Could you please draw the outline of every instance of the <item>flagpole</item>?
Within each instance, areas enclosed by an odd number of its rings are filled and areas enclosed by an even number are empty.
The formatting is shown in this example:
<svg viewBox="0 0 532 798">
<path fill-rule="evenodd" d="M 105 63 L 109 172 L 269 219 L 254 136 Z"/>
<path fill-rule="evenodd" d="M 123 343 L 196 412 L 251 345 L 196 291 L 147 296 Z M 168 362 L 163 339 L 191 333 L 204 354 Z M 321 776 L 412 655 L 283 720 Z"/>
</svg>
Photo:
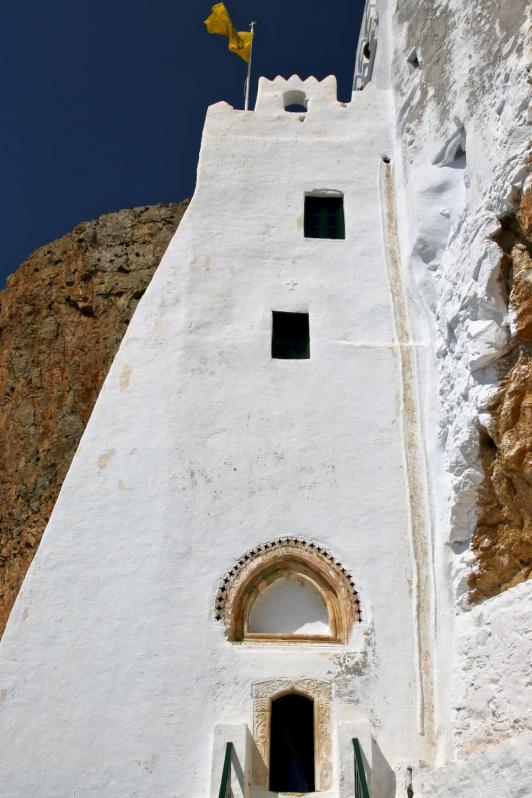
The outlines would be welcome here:
<svg viewBox="0 0 532 798">
<path fill-rule="evenodd" d="M 248 68 L 246 81 L 245 86 L 245 106 L 244 110 L 249 110 L 249 104 L 250 84 L 251 72 L 252 58 L 253 48 L 254 30 L 256 23 L 255 21 L 251 21 L 250 26 L 252 36 L 250 48 L 250 55 L 248 63 Z"/>
</svg>

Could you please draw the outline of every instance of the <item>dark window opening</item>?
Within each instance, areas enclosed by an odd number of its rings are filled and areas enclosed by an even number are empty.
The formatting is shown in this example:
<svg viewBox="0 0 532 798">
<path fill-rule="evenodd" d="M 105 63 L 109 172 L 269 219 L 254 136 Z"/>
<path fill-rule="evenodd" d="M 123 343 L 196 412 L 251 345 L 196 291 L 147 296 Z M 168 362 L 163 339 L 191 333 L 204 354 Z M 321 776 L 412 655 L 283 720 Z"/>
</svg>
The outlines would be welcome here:
<svg viewBox="0 0 532 798">
<path fill-rule="evenodd" d="M 285 107 L 285 111 L 287 112 L 294 113 L 306 113 L 307 111 L 307 107 L 301 104 L 293 103 Z"/>
<path fill-rule="evenodd" d="M 304 231 L 305 237 L 314 238 L 341 239 L 345 239 L 345 228 L 343 202 L 343 197 L 339 196 L 305 196 Z"/>
<path fill-rule="evenodd" d="M 308 313 L 295 313 L 272 311 L 272 358 L 285 359 L 310 359 L 309 318 Z"/>
<path fill-rule="evenodd" d="M 277 792 L 303 793 L 315 791 L 314 752 L 314 701 L 298 694 L 288 694 L 272 702 L 270 738 L 270 791 Z"/>
</svg>

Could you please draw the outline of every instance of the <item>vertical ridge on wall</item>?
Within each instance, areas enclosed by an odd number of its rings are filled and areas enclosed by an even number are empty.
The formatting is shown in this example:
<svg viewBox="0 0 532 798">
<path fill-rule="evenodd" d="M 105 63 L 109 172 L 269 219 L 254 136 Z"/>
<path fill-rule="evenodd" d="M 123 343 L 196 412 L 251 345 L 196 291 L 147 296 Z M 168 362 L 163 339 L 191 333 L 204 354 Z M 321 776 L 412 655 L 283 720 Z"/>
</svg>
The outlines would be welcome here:
<svg viewBox="0 0 532 798">
<path fill-rule="evenodd" d="M 399 360 L 401 393 L 401 418 L 404 448 L 404 458 L 408 489 L 408 508 L 410 521 L 411 545 L 414 564 L 414 578 L 412 588 L 417 648 L 418 702 L 419 732 L 426 736 L 430 749 L 434 748 L 434 698 L 432 648 L 433 638 L 432 618 L 433 596 L 433 571 L 431 547 L 428 532 L 430 525 L 426 508 L 420 465 L 417 403 L 415 390 L 417 375 L 413 355 L 414 344 L 411 340 L 406 307 L 401 278 L 399 242 L 397 228 L 395 196 L 391 163 L 381 161 L 381 180 L 382 214 L 384 245 L 395 335 Z"/>
</svg>

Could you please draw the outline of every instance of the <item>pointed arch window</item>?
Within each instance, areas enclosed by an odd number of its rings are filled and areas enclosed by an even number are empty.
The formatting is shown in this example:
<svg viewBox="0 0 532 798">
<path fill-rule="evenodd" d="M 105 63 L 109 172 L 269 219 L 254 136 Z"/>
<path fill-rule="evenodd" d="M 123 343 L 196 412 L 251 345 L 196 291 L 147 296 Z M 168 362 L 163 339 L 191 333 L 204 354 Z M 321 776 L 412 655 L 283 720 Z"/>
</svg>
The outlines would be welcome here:
<svg viewBox="0 0 532 798">
<path fill-rule="evenodd" d="M 234 642 L 347 643 L 354 621 L 360 620 L 358 597 L 351 577 L 335 558 L 316 544 L 298 539 L 285 539 L 262 545 L 243 556 L 220 584 L 216 602 L 216 619 L 225 621 L 227 637 Z"/>
</svg>

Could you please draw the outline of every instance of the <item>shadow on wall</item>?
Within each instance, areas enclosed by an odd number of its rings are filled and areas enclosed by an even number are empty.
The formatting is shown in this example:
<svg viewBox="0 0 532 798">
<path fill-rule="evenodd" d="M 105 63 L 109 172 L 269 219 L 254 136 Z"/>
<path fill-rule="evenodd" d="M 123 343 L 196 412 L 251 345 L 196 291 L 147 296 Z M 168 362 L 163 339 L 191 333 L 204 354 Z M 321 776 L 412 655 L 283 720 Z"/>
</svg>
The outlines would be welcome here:
<svg viewBox="0 0 532 798">
<path fill-rule="evenodd" d="M 382 798 L 393 798 L 396 794 L 396 778 L 395 774 L 374 737 L 372 737 L 372 756 L 373 760 L 372 777 L 372 795 L 377 796 L 382 796 Z"/>
<path fill-rule="evenodd" d="M 231 752 L 231 764 L 232 772 L 236 778 L 241 791 L 242 795 L 246 795 L 246 789 L 244 772 L 241 764 L 237 754 L 234 747 Z M 231 796 L 233 793 L 231 790 Z"/>
</svg>

